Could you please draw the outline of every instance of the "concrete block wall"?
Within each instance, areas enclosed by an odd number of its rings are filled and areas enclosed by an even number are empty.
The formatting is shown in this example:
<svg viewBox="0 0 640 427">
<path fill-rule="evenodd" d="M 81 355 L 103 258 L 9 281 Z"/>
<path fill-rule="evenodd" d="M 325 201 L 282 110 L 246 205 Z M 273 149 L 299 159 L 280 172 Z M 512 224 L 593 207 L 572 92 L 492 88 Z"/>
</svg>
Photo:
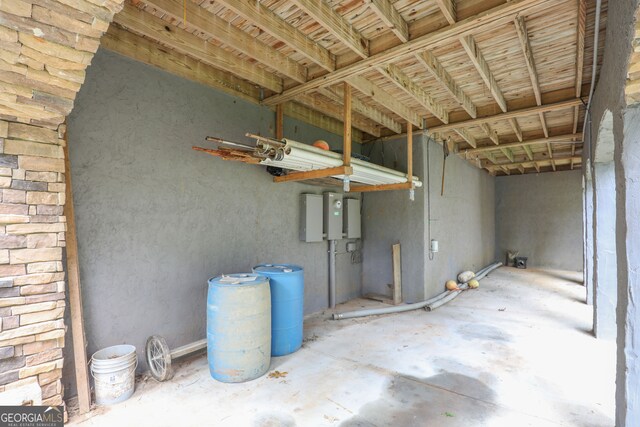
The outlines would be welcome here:
<svg viewBox="0 0 640 427">
<path fill-rule="evenodd" d="M 0 2 L 0 42 L 2 46 L 2 60 L 0 66 L 0 83 L 3 92 L 0 101 L 0 400 L 3 405 L 35 404 L 62 405 L 63 388 L 61 383 L 65 338 L 65 274 L 63 260 L 66 221 L 63 212 L 65 200 L 64 120 L 73 107 L 76 94 L 85 79 L 85 71 L 115 13 L 121 9 L 122 0 L 55 2 L 44 0 L 12 0 Z"/>
<path fill-rule="evenodd" d="M 562 172 L 500 177 L 496 177 L 496 259 L 505 262 L 507 250 L 519 251 L 519 255 L 528 257 L 528 266 L 575 271 L 583 270 L 582 227 L 582 175 L 580 170 Z"/>
</svg>

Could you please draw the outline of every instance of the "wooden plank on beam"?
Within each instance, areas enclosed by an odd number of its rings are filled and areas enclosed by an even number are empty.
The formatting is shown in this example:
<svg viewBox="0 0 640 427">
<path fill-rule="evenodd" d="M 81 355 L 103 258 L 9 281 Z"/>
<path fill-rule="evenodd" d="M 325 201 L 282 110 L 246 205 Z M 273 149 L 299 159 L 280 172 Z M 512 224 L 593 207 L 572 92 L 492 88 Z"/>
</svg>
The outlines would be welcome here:
<svg viewBox="0 0 640 427">
<path fill-rule="evenodd" d="M 522 143 L 523 139 L 522 131 L 518 123 L 516 118 L 511 118 L 508 120 L 518 140 Z"/>
<path fill-rule="evenodd" d="M 242 78 L 255 83 L 265 88 L 280 93 L 283 88 L 282 79 L 248 61 L 240 59 L 235 55 L 204 40 L 197 36 L 177 27 L 171 28 L 163 20 L 126 3 L 124 9 L 113 17 L 115 22 L 135 32 L 150 38 L 212 66 L 232 73 Z"/>
<path fill-rule="evenodd" d="M 404 20 L 400 14 L 389 0 L 367 0 L 370 8 L 386 26 L 390 28 L 392 31 L 403 43 L 409 41 L 409 33 L 408 24 Z"/>
<path fill-rule="evenodd" d="M 423 89 L 412 80 L 396 66 L 392 64 L 389 64 L 385 67 L 379 67 L 378 70 L 392 81 L 401 89 L 411 96 L 420 104 L 429 111 L 436 117 L 444 123 L 448 123 L 448 114 L 444 107 L 438 103 Z"/>
<path fill-rule="evenodd" d="M 83 315 L 81 284 L 79 270 L 78 252 L 72 184 L 71 180 L 70 163 L 68 152 L 68 143 L 63 146 L 65 162 L 66 200 L 64 211 L 67 223 L 66 244 L 66 257 L 68 277 L 68 287 L 71 321 L 73 344 L 74 364 L 80 415 L 89 412 L 91 405 L 91 398 L 85 333 Z"/>
<path fill-rule="evenodd" d="M 525 59 L 528 71 L 535 97 L 537 105 L 542 105 L 542 98 L 537 71 L 533 54 L 530 43 L 525 21 L 522 16 L 516 16 L 514 23 L 515 27 Z"/>
<path fill-rule="evenodd" d="M 462 127 L 478 126 L 482 123 L 505 120 L 512 118 L 522 117 L 536 115 L 540 112 L 549 112 L 572 108 L 577 105 L 582 105 L 581 99 L 577 98 L 573 98 L 573 99 L 545 105 L 530 107 L 489 116 L 482 117 L 436 126 L 431 128 L 431 132 L 442 132 Z"/>
<path fill-rule="evenodd" d="M 529 159 L 529 160 L 533 160 L 533 153 L 530 145 L 524 145 L 523 148 L 526 154 Z"/>
<path fill-rule="evenodd" d="M 362 58 L 367 58 L 369 55 L 369 41 L 365 38 L 341 15 L 337 12 L 327 3 L 323 0 L 288 0 L 295 5 L 316 21 L 320 25 L 325 28 L 346 46 L 352 50 Z"/>
<path fill-rule="evenodd" d="M 473 118 L 477 118 L 477 112 L 476 107 L 471 100 L 457 84 L 433 54 L 431 51 L 426 51 L 421 54 L 415 54 L 418 61 L 423 64 L 432 75 L 463 108 Z"/>
<path fill-rule="evenodd" d="M 509 167 L 516 167 L 520 164 L 526 165 L 544 161 L 550 162 L 553 160 L 541 155 L 535 155 L 534 160 L 530 160 L 520 157 L 509 162 L 501 162 L 495 165 L 491 164 L 487 161 L 483 161 L 483 168 Z M 576 162 L 581 161 L 582 158 L 579 156 L 573 156 L 569 155 L 556 158 L 556 160 L 566 160 L 570 161 L 572 159 Z"/>
<path fill-rule="evenodd" d="M 291 118 L 304 122 L 337 135 L 342 135 L 343 129 L 342 119 L 337 119 L 327 115 L 300 103 L 294 102 L 287 102 L 284 106 L 284 115 Z M 353 129 L 352 140 L 361 144 L 363 140 L 363 132 L 356 128 Z"/>
<path fill-rule="evenodd" d="M 547 138 L 541 138 L 512 143 L 502 144 L 500 146 L 490 145 L 466 150 L 461 152 L 462 154 L 469 155 L 478 153 L 482 153 L 490 151 L 496 151 L 499 147 L 506 148 L 514 148 L 535 145 L 559 143 L 566 144 L 574 144 L 581 143 L 581 141 L 573 141 L 576 139 L 581 139 L 583 134 L 579 133 L 580 134 L 569 134 L 554 136 Z"/>
<path fill-rule="evenodd" d="M 445 18 L 450 24 L 455 24 L 457 17 L 455 0 L 436 0 L 437 4 Z"/>
<path fill-rule="evenodd" d="M 500 151 L 512 162 L 514 161 L 514 156 L 512 150 L 508 148 L 505 148 L 499 147 Z"/>
<path fill-rule="evenodd" d="M 464 49 L 494 98 L 503 112 L 507 112 L 507 104 L 495 78 L 477 44 L 472 36 L 468 35 L 459 39 Z"/>
<path fill-rule="evenodd" d="M 248 33 L 238 28 L 206 9 L 197 5 L 191 1 L 175 0 L 144 0 L 148 5 L 171 16 L 178 21 L 182 20 L 186 13 L 188 26 L 195 28 L 199 31 L 237 50 L 261 63 L 298 82 L 302 83 L 307 80 L 307 68 L 257 39 Z"/>
<path fill-rule="evenodd" d="M 381 191 L 400 190 L 404 190 L 411 189 L 414 184 L 407 182 L 405 183 L 390 184 L 374 185 L 351 186 L 350 192 L 372 192 Z"/>
<path fill-rule="evenodd" d="M 353 111 L 389 129 L 398 134 L 402 133 L 402 126 L 399 122 L 389 115 L 374 107 L 366 104 L 359 99 L 352 96 L 352 105 Z M 341 89 L 334 88 L 323 88 L 318 90 L 319 93 L 338 103 L 342 104 L 344 95 Z"/>
<path fill-rule="evenodd" d="M 289 24 L 268 8 L 255 0 L 216 0 L 216 3 L 221 4 L 243 18 L 251 22 L 261 29 L 265 32 L 278 39 L 296 50 L 310 60 L 319 65 L 327 71 L 333 71 L 336 67 L 336 61 L 334 56 L 329 51 L 297 29 Z M 278 103 L 274 103 L 270 105 L 275 105 Z"/>
<path fill-rule="evenodd" d="M 354 87 L 365 95 L 371 98 L 376 102 L 408 121 L 420 129 L 423 128 L 422 118 L 417 115 L 413 110 L 408 108 L 405 104 L 399 101 L 393 96 L 375 84 L 364 78 L 359 76 L 355 76 L 347 80 Z"/>
<path fill-rule="evenodd" d="M 340 166 L 338 167 L 300 172 L 293 172 L 283 176 L 277 176 L 272 180 L 277 183 L 286 182 L 301 181 L 313 179 L 330 177 L 340 175 L 350 175 L 354 172 L 350 166 Z"/>
<path fill-rule="evenodd" d="M 495 145 L 499 145 L 499 137 L 496 131 L 492 129 L 488 123 L 482 123 L 480 126 L 481 128 L 487 136 Z"/>
<path fill-rule="evenodd" d="M 576 47 L 576 97 L 580 97 L 581 95 L 583 75 L 584 60 L 586 19 L 586 0 L 578 0 L 577 34 Z"/>
<path fill-rule="evenodd" d="M 288 89 L 281 94 L 269 97 L 262 102 L 266 105 L 274 105 L 285 101 L 294 100 L 298 95 L 312 91 L 325 86 L 331 86 L 337 83 L 363 73 L 370 69 L 403 59 L 425 49 L 433 49 L 450 44 L 456 39 L 473 33 L 490 31 L 495 28 L 503 27 L 507 22 L 511 21 L 516 14 L 532 9 L 539 10 L 549 5 L 554 0 L 512 0 L 510 1 L 476 14 L 454 24 L 426 34 L 388 49 L 362 60 L 311 80 L 306 83 Z M 243 3 L 247 1 L 256 4 L 254 0 L 242 0 Z M 225 4 L 233 1 L 225 0 Z"/>
<path fill-rule="evenodd" d="M 478 147 L 477 146 L 477 141 L 466 129 L 462 128 L 459 129 L 457 128 L 453 130 L 460 135 L 466 142 L 474 148 Z"/>
</svg>

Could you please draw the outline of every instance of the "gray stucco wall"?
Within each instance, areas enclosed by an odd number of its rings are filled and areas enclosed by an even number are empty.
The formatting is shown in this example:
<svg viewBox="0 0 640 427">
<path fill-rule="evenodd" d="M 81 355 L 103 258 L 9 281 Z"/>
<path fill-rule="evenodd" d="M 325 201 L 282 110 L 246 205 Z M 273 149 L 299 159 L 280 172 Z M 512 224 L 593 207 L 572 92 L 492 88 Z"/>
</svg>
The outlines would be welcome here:
<svg viewBox="0 0 640 427">
<path fill-rule="evenodd" d="M 212 146 L 203 139 L 212 135 L 243 141 L 245 132 L 272 134 L 275 116 L 272 111 L 168 74 L 101 49 L 94 59 L 68 122 L 68 134 L 78 236 L 86 332 L 89 356 L 99 348 L 127 342 L 137 347 L 141 370 L 146 368 L 142 352 L 147 337 L 153 334 L 163 335 L 171 348 L 205 337 L 207 278 L 224 273 L 245 272 L 260 262 L 295 263 L 305 268 L 305 312 L 310 313 L 328 307 L 328 276 L 327 243 L 305 243 L 298 241 L 299 195 L 304 192 L 322 193 L 323 188 L 293 183 L 275 184 L 263 167 L 225 161 L 191 149 L 191 145 Z M 338 246 L 337 271 L 339 303 L 360 294 L 361 264 L 352 264 L 343 239 Z M 286 117 L 285 135 L 306 143 L 322 137 L 334 147 L 340 146 L 342 138 Z"/>
<path fill-rule="evenodd" d="M 365 292 L 390 293 L 387 284 L 392 282 L 390 245 L 400 242 L 402 253 L 403 292 L 405 301 L 414 302 L 434 296 L 443 291 L 446 280 L 455 278 L 458 273 L 464 270 L 478 270 L 493 261 L 495 247 L 494 178 L 452 154 L 447 158 L 444 196 L 440 195 L 443 156 L 441 146 L 430 140 L 427 154 L 427 137 L 421 136 L 414 139 L 414 172 L 423 181 L 424 186 L 416 191 L 415 202 L 410 202 L 407 191 L 371 193 L 364 196 L 364 239 L 363 288 Z M 373 160 L 391 167 L 395 164 L 399 170 L 406 170 L 406 139 L 378 143 L 362 149 L 365 154 L 370 151 Z M 428 186 L 431 193 L 431 238 L 439 241 L 439 251 L 431 262 L 428 258 L 429 253 L 428 212 Z M 427 168 L 429 162 L 431 183 L 428 185 Z"/>
<path fill-rule="evenodd" d="M 528 256 L 528 266 L 554 268 L 575 271 L 581 271 L 583 267 L 582 232 L 582 180 L 580 170 L 562 172 L 499 177 L 496 180 L 496 258 L 504 262 L 507 249 L 519 251 L 520 256 Z"/>
</svg>

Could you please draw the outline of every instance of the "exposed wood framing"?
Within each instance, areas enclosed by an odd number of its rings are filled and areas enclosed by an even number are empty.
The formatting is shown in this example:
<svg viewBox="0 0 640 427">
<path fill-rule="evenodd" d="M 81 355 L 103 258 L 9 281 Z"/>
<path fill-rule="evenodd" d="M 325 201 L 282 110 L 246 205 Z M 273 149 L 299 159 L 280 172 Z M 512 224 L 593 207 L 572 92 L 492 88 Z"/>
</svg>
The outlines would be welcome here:
<svg viewBox="0 0 640 427">
<path fill-rule="evenodd" d="M 578 0 L 577 34 L 576 41 L 576 79 L 575 86 L 577 99 L 582 96 L 582 86 L 584 63 L 585 37 L 586 33 L 586 0 Z M 578 128 L 579 114 L 580 107 L 575 105 L 574 110 L 574 126 L 573 124 L 574 133 L 576 133 Z M 571 169 L 573 169 L 573 161 L 571 164 Z"/>
<path fill-rule="evenodd" d="M 388 27 L 393 31 L 393 32 L 403 43 L 409 41 L 409 32 L 408 25 L 404 20 L 400 14 L 394 7 L 389 0 L 367 0 L 369 6 L 384 23 Z"/>
<path fill-rule="evenodd" d="M 301 172 L 293 172 L 283 176 L 277 176 L 273 178 L 273 181 L 277 183 L 287 182 L 302 181 L 306 180 L 330 177 L 338 175 L 350 175 L 354 172 L 350 166 L 338 166 L 338 167 Z"/>
<path fill-rule="evenodd" d="M 308 95 L 302 95 L 298 97 L 296 101 L 322 113 L 341 121 L 343 120 L 343 110 L 341 106 L 323 97 L 312 94 Z M 352 116 L 352 126 L 374 136 L 379 137 L 380 135 L 380 128 L 359 116 Z"/>
<path fill-rule="evenodd" d="M 457 128 L 453 130 L 460 135 L 466 142 L 474 148 L 478 147 L 477 146 L 477 141 L 466 129 L 462 128 Z"/>
<path fill-rule="evenodd" d="M 373 99 L 373 100 L 411 123 L 421 129 L 423 128 L 423 120 L 415 112 L 410 109 L 403 103 L 375 84 L 361 77 L 357 76 L 349 79 L 348 82 L 354 87 L 365 95 Z"/>
<path fill-rule="evenodd" d="M 471 100 L 462 90 L 453 79 L 450 75 L 443 67 L 431 51 L 426 51 L 421 54 L 416 54 L 416 57 L 420 63 L 422 63 L 436 80 L 440 82 L 447 91 L 465 110 L 473 118 L 477 118 L 477 112 L 476 107 Z"/>
<path fill-rule="evenodd" d="M 369 41 L 353 28 L 353 26 L 323 0 L 288 0 L 292 3 L 305 12 L 353 51 L 363 58 L 369 57 Z"/>
<path fill-rule="evenodd" d="M 284 106 L 284 115 L 291 118 L 307 123 L 337 135 L 342 135 L 343 127 L 342 118 L 337 119 L 319 112 L 300 103 L 292 102 L 287 102 Z M 357 128 L 353 128 L 352 140 L 361 144 L 363 140 L 363 132 Z"/>
<path fill-rule="evenodd" d="M 215 2 L 223 5 L 238 15 L 260 27 L 263 31 L 291 46 L 308 59 L 319 65 L 327 71 L 333 71 L 336 67 L 335 57 L 326 49 L 289 24 L 259 2 L 252 0 L 217 0 Z"/>
<path fill-rule="evenodd" d="M 508 121 L 514 132 L 518 140 L 522 143 L 523 139 L 522 131 L 518 123 L 516 118 L 510 118 Z"/>
<path fill-rule="evenodd" d="M 495 78 L 481 52 L 472 36 L 468 35 L 460 38 L 460 42 L 478 72 L 503 112 L 507 112 L 507 106 L 506 101 L 499 87 Z"/>
<path fill-rule="evenodd" d="M 487 169 L 494 168 L 506 167 L 511 168 L 521 164 L 531 164 L 537 162 L 552 162 L 552 160 L 547 158 L 543 153 L 535 155 L 533 160 L 530 160 L 523 157 L 519 157 L 513 161 L 505 162 L 500 162 L 496 164 L 491 164 L 489 161 L 485 160 L 482 161 L 482 167 Z M 569 153 L 557 158 L 556 160 L 568 161 L 570 162 L 572 158 L 576 162 L 581 161 L 582 158 L 579 156 L 571 156 Z"/>
<path fill-rule="evenodd" d="M 282 94 L 271 96 L 262 102 L 267 105 L 275 105 L 281 102 L 295 99 L 299 95 L 316 89 L 320 87 L 329 86 L 362 73 L 369 69 L 393 62 L 414 54 L 415 52 L 447 45 L 450 45 L 452 41 L 470 33 L 485 31 L 504 25 L 506 19 L 512 19 L 515 14 L 525 11 L 530 8 L 541 8 L 553 0 L 513 0 L 472 16 L 447 27 L 429 33 L 388 49 L 362 60 L 311 80 L 305 83 L 286 90 Z"/>
<path fill-rule="evenodd" d="M 366 104 L 357 98 L 352 96 L 352 105 L 353 111 L 389 129 L 398 134 L 402 132 L 402 125 L 392 117 L 389 115 L 372 106 Z M 344 96 L 341 89 L 333 88 L 321 88 L 318 92 L 338 103 L 342 104 Z"/>
<path fill-rule="evenodd" d="M 407 123 L 407 178 L 410 184 L 413 180 L 413 131 L 411 123 Z"/>
<path fill-rule="evenodd" d="M 536 145 L 553 144 L 560 143 L 564 144 L 579 143 L 578 141 L 574 141 L 577 137 L 579 140 L 583 134 L 567 134 L 563 135 L 553 136 L 549 138 L 542 138 L 527 140 L 520 142 L 501 144 L 500 146 L 490 145 L 461 151 L 461 154 L 470 155 L 480 153 L 484 153 L 498 150 L 500 148 L 515 148 Z"/>
<path fill-rule="evenodd" d="M 343 124 L 344 128 L 343 133 L 343 166 L 350 166 L 352 147 L 352 129 L 351 125 L 352 113 L 352 93 L 351 86 L 347 83 L 343 83 Z"/>
<path fill-rule="evenodd" d="M 73 196 L 68 148 L 66 142 L 63 148 L 65 161 L 66 201 L 64 208 L 64 213 L 67 222 L 66 245 L 66 255 L 68 278 L 68 290 L 72 331 L 75 375 L 77 389 L 79 409 L 80 414 L 88 413 L 91 408 L 91 396 L 86 345 L 86 341 L 83 317 L 82 295 L 79 268 L 78 251 Z"/>
<path fill-rule="evenodd" d="M 513 162 L 514 160 L 514 156 L 512 150 L 509 148 L 499 147 L 499 148 L 503 155 Z"/>
<path fill-rule="evenodd" d="M 458 128 L 464 128 L 472 126 L 478 126 L 482 123 L 490 122 L 539 114 L 539 112 L 546 112 L 557 111 L 574 107 L 576 105 L 581 105 L 582 101 L 579 99 L 572 99 L 550 104 L 544 104 L 540 106 L 529 107 L 517 110 L 512 110 L 504 113 L 472 119 L 437 126 L 430 128 L 431 132 L 441 132 Z"/>
<path fill-rule="evenodd" d="M 176 0 L 144 0 L 148 5 L 160 10 L 178 20 L 182 20 L 185 13 L 188 18 L 187 22 L 189 27 L 193 27 L 210 37 L 212 37 L 258 61 L 284 75 L 289 77 L 298 82 L 302 83 L 307 80 L 307 69 L 303 66 L 262 42 L 256 39 L 248 33 L 239 29 L 216 15 L 190 1 Z"/>
<path fill-rule="evenodd" d="M 387 66 L 378 68 L 379 71 L 387 77 L 399 87 L 412 97 L 444 123 L 448 123 L 448 112 L 430 96 L 423 88 L 418 85 L 396 66 L 392 64 L 388 64 Z"/>
<path fill-rule="evenodd" d="M 284 109 L 282 104 L 280 104 L 276 106 L 276 121 L 275 125 L 276 129 L 275 135 L 276 133 L 276 139 L 281 140 L 284 138 Z"/>
<path fill-rule="evenodd" d="M 379 191 L 400 190 L 404 190 L 411 189 L 414 184 L 407 182 L 405 183 L 390 184 L 376 185 L 365 185 L 351 186 L 350 192 L 375 192 Z"/>
<path fill-rule="evenodd" d="M 445 17 L 449 24 L 455 24 L 457 17 L 455 0 L 435 0 L 442 13 Z"/>
<path fill-rule="evenodd" d="M 533 153 L 530 145 L 524 145 L 523 148 L 526 154 L 529 159 L 529 160 L 533 160 Z"/>
<path fill-rule="evenodd" d="M 499 139 L 499 137 L 496 131 L 492 129 L 488 123 L 482 123 L 480 126 L 483 131 L 495 145 L 499 145 L 500 144 Z"/>
<path fill-rule="evenodd" d="M 231 53 L 208 42 L 188 32 L 177 27 L 169 28 L 164 21 L 150 14 L 140 10 L 126 3 L 122 12 L 113 17 L 115 22 L 135 32 L 155 40 L 179 52 L 186 54 L 214 67 L 227 71 L 275 92 L 281 92 L 283 88 L 282 79 L 267 71 L 256 66 L 248 61 L 240 59 Z"/>
<path fill-rule="evenodd" d="M 530 43 L 525 21 L 522 16 L 517 16 L 514 20 L 515 27 L 524 56 L 535 97 L 537 105 L 542 105 L 542 99 L 538 75 Z"/>
</svg>

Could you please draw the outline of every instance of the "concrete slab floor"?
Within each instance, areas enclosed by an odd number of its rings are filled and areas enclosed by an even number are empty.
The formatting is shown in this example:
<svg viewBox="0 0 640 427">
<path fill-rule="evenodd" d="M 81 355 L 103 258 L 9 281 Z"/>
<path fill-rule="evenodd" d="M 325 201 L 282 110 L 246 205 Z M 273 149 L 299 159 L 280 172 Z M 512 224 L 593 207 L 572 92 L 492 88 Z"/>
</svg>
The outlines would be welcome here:
<svg viewBox="0 0 640 427">
<path fill-rule="evenodd" d="M 145 375 L 138 383 L 135 394 L 126 402 L 107 408 L 99 408 L 84 416 L 72 416 L 70 425 L 93 426 L 155 425 L 160 426 L 526 426 L 613 426 L 615 362 L 615 344 L 611 341 L 597 341 L 591 334 L 592 309 L 584 303 L 585 289 L 581 284 L 581 274 L 558 271 L 524 270 L 503 267 L 482 280 L 480 289 L 465 292 L 448 305 L 429 313 L 422 310 L 394 315 L 337 321 L 329 320 L 329 311 L 310 316 L 305 322 L 305 341 L 302 349 L 291 355 L 272 359 L 270 372 L 280 371 L 283 377 L 266 376 L 243 384 L 224 384 L 211 379 L 205 355 L 193 357 L 176 366 L 176 376 L 170 382 L 158 383 Z M 381 305 L 368 300 L 355 300 L 338 307 L 340 311 Z"/>
</svg>

